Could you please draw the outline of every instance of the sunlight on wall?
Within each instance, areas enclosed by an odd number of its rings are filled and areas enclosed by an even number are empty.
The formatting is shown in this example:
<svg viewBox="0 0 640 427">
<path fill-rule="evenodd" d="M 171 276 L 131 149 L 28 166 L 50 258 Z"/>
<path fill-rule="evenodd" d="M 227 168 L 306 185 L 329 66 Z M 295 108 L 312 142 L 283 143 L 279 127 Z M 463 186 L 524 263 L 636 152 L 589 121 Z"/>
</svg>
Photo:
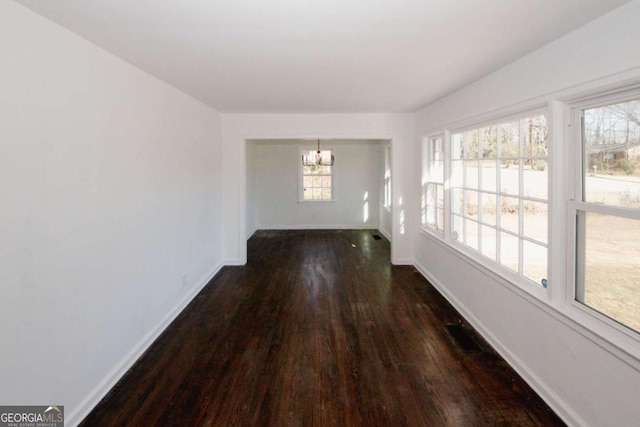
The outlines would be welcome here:
<svg viewBox="0 0 640 427">
<path fill-rule="evenodd" d="M 365 224 L 368 220 L 369 218 L 369 214 L 368 195 L 368 191 L 364 193 L 364 198 L 363 215 L 363 221 Z"/>
<path fill-rule="evenodd" d="M 398 200 L 398 205 L 401 209 L 399 213 L 399 224 L 400 234 L 403 235 L 405 234 L 405 213 L 403 207 L 403 199 L 401 196 Z"/>
</svg>

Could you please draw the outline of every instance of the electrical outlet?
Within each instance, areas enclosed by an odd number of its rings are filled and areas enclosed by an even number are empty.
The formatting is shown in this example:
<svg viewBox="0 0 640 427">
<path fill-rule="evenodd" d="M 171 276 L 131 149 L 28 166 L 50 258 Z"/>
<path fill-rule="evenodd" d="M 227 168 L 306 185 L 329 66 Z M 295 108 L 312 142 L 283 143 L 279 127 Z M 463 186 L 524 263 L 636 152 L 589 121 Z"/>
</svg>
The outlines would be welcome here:
<svg viewBox="0 0 640 427">
<path fill-rule="evenodd" d="M 182 277 L 182 286 L 185 287 L 187 283 L 187 274 L 183 274 Z"/>
</svg>

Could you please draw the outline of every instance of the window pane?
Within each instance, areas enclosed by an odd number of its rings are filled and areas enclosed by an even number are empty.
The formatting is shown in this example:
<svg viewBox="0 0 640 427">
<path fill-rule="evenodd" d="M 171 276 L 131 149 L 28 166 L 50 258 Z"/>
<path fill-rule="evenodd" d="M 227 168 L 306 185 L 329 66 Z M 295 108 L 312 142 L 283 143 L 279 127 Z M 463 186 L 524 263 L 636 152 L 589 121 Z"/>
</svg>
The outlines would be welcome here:
<svg viewBox="0 0 640 427">
<path fill-rule="evenodd" d="M 457 215 L 453 215 L 452 234 L 452 238 L 457 241 L 459 242 L 463 242 L 464 240 L 463 225 L 463 221 L 464 221 L 462 217 Z"/>
<path fill-rule="evenodd" d="M 519 199 L 505 196 L 501 196 L 500 226 L 502 229 L 510 231 L 514 233 L 519 233 Z"/>
<path fill-rule="evenodd" d="M 465 191 L 465 215 L 469 217 L 473 218 L 477 220 L 478 216 L 478 193 L 475 191 Z"/>
<path fill-rule="evenodd" d="M 524 201 L 524 208 L 525 212 L 524 219 L 524 234 L 525 236 L 539 241 L 547 244 L 547 229 L 548 225 L 547 218 L 547 203 L 539 203 L 528 201 Z"/>
<path fill-rule="evenodd" d="M 496 160 L 485 160 L 481 162 L 482 168 L 481 167 L 482 179 L 482 189 L 486 191 L 496 192 L 496 185 L 497 181 L 496 170 Z"/>
<path fill-rule="evenodd" d="M 547 157 L 547 123 L 545 114 L 523 120 L 524 144 L 524 157 L 539 156 Z"/>
<path fill-rule="evenodd" d="M 543 199 L 547 200 L 548 186 L 548 176 L 546 167 L 547 163 L 545 160 L 525 161 L 524 176 L 524 196 Z M 531 162 L 535 162 L 533 170 L 531 168 Z"/>
<path fill-rule="evenodd" d="M 519 195 L 519 182 L 520 178 L 519 169 L 519 160 L 501 160 L 500 179 L 500 189 L 502 193 L 514 195 Z"/>
<path fill-rule="evenodd" d="M 322 196 L 321 196 L 323 200 L 331 200 L 332 196 L 331 188 L 322 188 Z"/>
<path fill-rule="evenodd" d="M 478 223 L 474 221 L 469 220 L 465 220 L 466 226 L 466 230 L 465 243 L 473 249 L 478 250 Z"/>
<path fill-rule="evenodd" d="M 315 187 L 321 187 L 322 185 L 322 177 L 320 176 L 313 176 L 312 179 L 312 186 Z"/>
<path fill-rule="evenodd" d="M 425 174 L 423 178 L 423 186 L 425 189 L 424 204 L 423 223 L 428 226 L 439 230 L 443 229 L 441 217 L 444 203 L 443 185 L 444 179 L 444 139 L 443 135 L 427 138 L 425 147 L 426 151 L 423 165 L 425 168 Z"/>
<path fill-rule="evenodd" d="M 463 183 L 463 162 L 461 161 L 455 161 L 451 163 L 452 168 L 451 169 L 451 185 L 454 186 L 461 186 Z"/>
<path fill-rule="evenodd" d="M 512 270 L 516 273 L 518 273 L 519 257 L 519 238 L 504 232 L 500 232 L 500 263 L 504 266 Z"/>
<path fill-rule="evenodd" d="M 306 188 L 311 187 L 312 185 L 312 178 L 309 176 L 304 176 L 303 179 L 303 187 Z"/>
<path fill-rule="evenodd" d="M 318 173 L 325 174 L 325 175 L 329 175 L 332 173 L 331 168 L 331 166 L 322 166 L 318 168 Z"/>
<path fill-rule="evenodd" d="M 482 129 L 481 128 L 483 158 L 496 158 L 497 154 L 497 126 L 490 126 Z"/>
<path fill-rule="evenodd" d="M 429 183 L 428 185 L 427 183 L 426 200 L 426 204 L 429 206 L 435 206 L 436 196 L 436 186 L 435 184 Z"/>
<path fill-rule="evenodd" d="M 444 183 L 444 161 L 438 161 L 436 167 L 437 174 L 436 177 L 437 181 L 441 183 Z"/>
<path fill-rule="evenodd" d="M 481 226 L 482 239 L 481 246 L 481 253 L 496 262 L 496 230 L 490 227 L 485 226 Z"/>
<path fill-rule="evenodd" d="M 437 228 L 442 231 L 444 230 L 444 210 L 442 209 L 437 209 L 437 218 L 438 224 L 437 222 L 438 227 Z"/>
<path fill-rule="evenodd" d="M 526 119 L 520 120 L 520 131 L 522 147 L 522 154 L 525 158 L 531 156 L 531 144 L 530 129 L 532 122 L 530 118 Z"/>
<path fill-rule="evenodd" d="M 322 176 L 322 187 L 326 187 L 330 188 L 331 187 L 331 183 L 332 177 L 330 176 Z"/>
<path fill-rule="evenodd" d="M 310 188 L 305 188 L 303 192 L 303 199 L 306 200 L 311 200 L 313 196 L 312 189 Z"/>
<path fill-rule="evenodd" d="M 436 188 L 436 204 L 438 208 L 443 208 L 444 206 L 444 186 L 441 184 L 435 186 Z"/>
<path fill-rule="evenodd" d="M 452 213 L 456 214 L 464 214 L 464 203 L 463 190 L 457 188 L 453 188 L 451 194 Z"/>
<path fill-rule="evenodd" d="M 315 199 L 321 199 L 322 195 L 321 190 L 321 188 L 312 188 L 312 198 Z"/>
<path fill-rule="evenodd" d="M 579 264 L 582 269 L 577 276 L 582 277 L 582 283 L 579 282 L 575 298 L 580 302 L 633 329 L 640 332 L 640 221 L 588 212 L 583 214 L 585 219 L 579 229 L 584 231 L 584 247 L 578 249 L 579 257 L 583 260 Z"/>
<path fill-rule="evenodd" d="M 443 155 L 443 142 L 441 137 L 431 138 L 429 145 L 430 153 L 430 160 L 436 162 L 444 160 Z"/>
<path fill-rule="evenodd" d="M 500 126 L 501 136 L 501 158 L 516 158 L 520 157 L 519 148 L 519 122 L 517 121 L 515 122 L 507 123 Z"/>
<path fill-rule="evenodd" d="M 465 144 L 464 157 L 468 159 L 477 159 L 479 152 L 479 134 L 478 130 L 471 131 L 465 132 Z"/>
<path fill-rule="evenodd" d="M 426 206 L 426 224 L 431 226 L 433 227 L 435 226 L 436 216 L 436 209 L 434 205 L 431 204 Z"/>
<path fill-rule="evenodd" d="M 482 217 L 482 221 L 483 223 L 495 226 L 496 224 L 496 196 L 492 194 L 486 193 L 481 193 Z"/>
<path fill-rule="evenodd" d="M 463 134 L 455 134 L 451 135 L 451 139 L 452 159 L 454 160 L 463 158 L 464 145 L 463 140 Z"/>
<path fill-rule="evenodd" d="M 542 279 L 546 279 L 547 273 L 547 250 L 545 247 L 527 241 L 523 241 L 523 275 L 538 284 L 542 286 Z"/>
<path fill-rule="evenodd" d="M 469 188 L 478 189 L 478 161 L 465 161 L 464 164 L 465 168 L 464 185 L 465 187 Z"/>
<path fill-rule="evenodd" d="M 640 99 L 628 102 L 591 109 L 584 110 L 584 146 L 585 156 L 584 185 L 585 201 L 635 209 L 640 209 Z"/>
<path fill-rule="evenodd" d="M 442 183 L 444 180 L 443 162 L 431 162 L 431 164 L 429 170 L 429 180 L 432 181 Z"/>
</svg>

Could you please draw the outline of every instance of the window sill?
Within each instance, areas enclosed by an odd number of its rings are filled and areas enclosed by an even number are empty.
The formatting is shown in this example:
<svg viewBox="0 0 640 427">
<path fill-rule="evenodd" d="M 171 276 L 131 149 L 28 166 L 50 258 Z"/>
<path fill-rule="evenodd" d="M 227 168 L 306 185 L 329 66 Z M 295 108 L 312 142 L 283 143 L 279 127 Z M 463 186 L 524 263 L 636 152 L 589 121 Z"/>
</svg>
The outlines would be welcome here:
<svg viewBox="0 0 640 427">
<path fill-rule="evenodd" d="M 420 232 L 426 235 L 437 238 L 442 243 L 448 246 L 449 246 L 445 240 L 444 239 L 444 232 L 440 232 L 434 229 L 433 229 L 423 226 L 420 227 Z"/>
<path fill-rule="evenodd" d="M 441 237 L 426 229 L 420 228 L 422 234 L 429 237 L 437 244 L 470 266 L 510 291 L 515 293 L 525 300 L 553 317 L 638 371 L 640 371 L 640 341 L 635 333 L 619 325 L 614 325 L 615 321 L 607 319 L 601 319 L 603 316 L 589 308 L 575 302 L 565 301 L 555 305 L 550 299 L 549 290 L 530 282 L 524 283 L 520 280 L 514 281 L 511 277 L 486 265 L 462 248 L 450 244 Z"/>
<path fill-rule="evenodd" d="M 512 274 L 506 269 L 500 268 L 499 263 L 495 266 L 489 264 L 492 260 L 483 258 L 481 254 L 476 254 L 466 248 L 462 245 L 455 242 L 447 242 L 444 238 L 444 234 L 437 234 L 429 229 L 421 228 L 421 231 L 425 234 L 437 238 L 439 243 L 445 248 L 459 258 L 482 272 L 487 276 L 511 290 L 516 289 L 534 297 L 535 298 L 544 301 L 548 301 L 548 289 L 539 284 L 529 280 L 521 278 L 516 274 Z"/>
<path fill-rule="evenodd" d="M 577 331 L 605 349 L 614 354 L 619 358 L 640 372 L 640 337 L 638 333 L 615 321 L 589 307 L 574 301 L 563 301 L 556 309 L 579 327 L 588 331 L 589 335 L 574 327 Z M 615 351 L 610 350 L 611 346 L 615 347 Z"/>
<path fill-rule="evenodd" d="M 335 200 L 298 200 L 298 203 L 301 204 L 334 204 L 338 202 Z"/>
</svg>

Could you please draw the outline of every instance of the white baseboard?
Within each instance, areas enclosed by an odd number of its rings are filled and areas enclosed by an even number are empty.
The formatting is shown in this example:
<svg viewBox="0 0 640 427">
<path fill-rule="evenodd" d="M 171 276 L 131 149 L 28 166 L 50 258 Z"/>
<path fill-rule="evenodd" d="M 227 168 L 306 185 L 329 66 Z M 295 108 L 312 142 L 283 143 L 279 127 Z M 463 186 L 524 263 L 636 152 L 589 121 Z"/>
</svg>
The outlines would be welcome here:
<svg viewBox="0 0 640 427">
<path fill-rule="evenodd" d="M 255 227 L 249 231 L 246 235 L 246 240 L 249 240 L 258 229 L 259 228 Z"/>
<path fill-rule="evenodd" d="M 378 225 L 356 224 L 296 224 L 292 225 L 259 225 L 257 230 L 310 230 L 345 229 L 378 229 Z"/>
<path fill-rule="evenodd" d="M 224 264 L 219 264 L 208 274 L 153 328 L 140 341 L 106 376 L 88 395 L 82 402 L 65 417 L 65 425 L 70 426 L 77 426 L 95 407 L 142 355 L 149 347 L 206 285 L 222 268 Z"/>
<path fill-rule="evenodd" d="M 475 316 L 466 308 L 464 304 L 448 291 L 448 289 L 436 278 L 429 273 L 428 270 L 416 262 L 414 265 L 419 272 L 426 278 L 465 319 L 496 351 L 554 411 L 568 426 L 586 426 L 585 421 L 574 411 L 551 389 L 538 376 L 531 372 L 518 356 L 514 354 Z"/>
<path fill-rule="evenodd" d="M 387 233 L 387 231 L 381 228 L 378 228 L 378 231 L 390 242 L 391 242 L 391 238 L 390 233 Z"/>
</svg>

